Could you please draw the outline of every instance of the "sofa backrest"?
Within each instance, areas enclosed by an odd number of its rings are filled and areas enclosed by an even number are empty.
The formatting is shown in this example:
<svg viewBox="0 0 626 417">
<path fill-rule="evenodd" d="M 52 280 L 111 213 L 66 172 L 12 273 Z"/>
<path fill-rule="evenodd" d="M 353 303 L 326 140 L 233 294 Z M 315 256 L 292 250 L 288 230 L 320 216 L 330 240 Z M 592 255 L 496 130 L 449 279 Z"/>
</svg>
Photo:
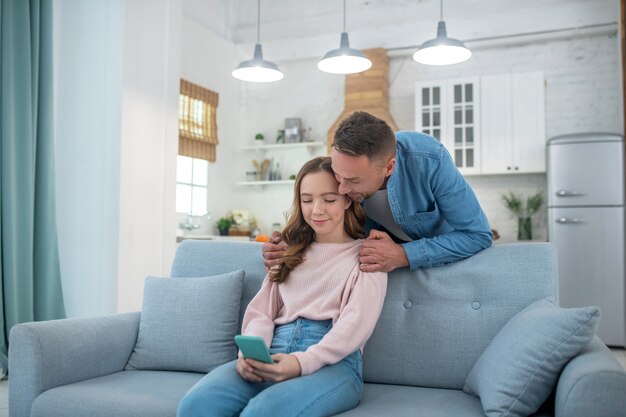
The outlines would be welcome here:
<svg viewBox="0 0 626 417">
<path fill-rule="evenodd" d="M 554 249 L 548 243 L 517 243 L 496 245 L 462 261 L 435 268 L 413 271 L 403 268 L 390 273 L 386 298 L 381 317 L 371 338 L 365 347 L 364 368 L 364 380 L 368 382 L 460 389 L 475 361 L 502 326 L 515 314 L 534 301 L 547 297 L 556 298 L 556 259 Z M 199 241 L 185 240 L 179 246 L 172 269 L 171 277 L 207 276 L 239 269 L 246 270 L 240 315 L 240 321 L 248 303 L 258 290 L 265 275 L 260 244 L 251 242 Z"/>
</svg>

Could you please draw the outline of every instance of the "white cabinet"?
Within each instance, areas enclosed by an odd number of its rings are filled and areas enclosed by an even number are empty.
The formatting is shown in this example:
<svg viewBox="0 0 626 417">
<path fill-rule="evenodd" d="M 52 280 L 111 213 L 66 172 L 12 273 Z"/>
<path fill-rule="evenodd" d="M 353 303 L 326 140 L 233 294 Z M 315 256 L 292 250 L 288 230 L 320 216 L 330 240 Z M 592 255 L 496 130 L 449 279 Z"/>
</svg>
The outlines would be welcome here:
<svg viewBox="0 0 626 417">
<path fill-rule="evenodd" d="M 485 76 L 481 77 L 481 91 L 482 165 L 481 174 L 530 173 L 545 172 L 545 97 L 543 72 L 504 74 Z"/>
<path fill-rule="evenodd" d="M 432 135 L 441 141 L 450 153 L 460 171 L 465 175 L 517 173 L 545 172 L 545 128 L 544 79 L 542 71 L 525 73 L 502 74 L 468 78 L 420 82 L 416 84 L 415 94 L 416 130 Z"/>
<path fill-rule="evenodd" d="M 416 130 L 429 134 L 441 141 L 450 153 L 457 167 L 464 174 L 479 174 L 481 165 L 480 144 L 480 123 L 478 117 L 480 108 L 479 77 L 466 78 L 416 83 Z"/>
</svg>

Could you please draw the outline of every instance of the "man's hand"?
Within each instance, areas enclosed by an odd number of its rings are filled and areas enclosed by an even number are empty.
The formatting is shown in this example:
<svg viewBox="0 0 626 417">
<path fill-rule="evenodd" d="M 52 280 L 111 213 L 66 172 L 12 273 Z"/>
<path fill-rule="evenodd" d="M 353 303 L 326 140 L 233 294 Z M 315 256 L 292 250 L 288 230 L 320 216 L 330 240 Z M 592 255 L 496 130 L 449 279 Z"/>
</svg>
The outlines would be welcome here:
<svg viewBox="0 0 626 417">
<path fill-rule="evenodd" d="M 395 243 L 387 233 L 378 230 L 372 229 L 368 237 L 363 244 L 360 253 L 359 261 L 361 264 L 360 269 L 364 272 L 375 272 L 380 271 L 389 272 L 397 268 L 404 267 L 409 265 L 405 252 L 401 245 Z"/>
<path fill-rule="evenodd" d="M 264 381 L 281 382 L 301 375 L 301 368 L 296 356 L 288 354 L 279 353 L 271 356 L 275 363 L 271 364 L 264 363 L 250 359 L 245 360 L 253 369 L 255 376 L 260 376 Z"/>
<path fill-rule="evenodd" d="M 264 263 L 266 267 L 266 271 L 269 271 L 270 268 L 277 265 L 278 261 L 284 254 L 288 247 L 282 240 L 281 234 L 275 230 L 271 236 L 269 240 L 263 244 L 262 249 L 264 259 Z"/>
<path fill-rule="evenodd" d="M 248 361 L 241 356 L 237 359 L 236 367 L 237 373 L 245 380 L 251 382 L 262 382 L 263 380 L 259 375 L 255 374 L 254 368 L 245 361 Z"/>
</svg>

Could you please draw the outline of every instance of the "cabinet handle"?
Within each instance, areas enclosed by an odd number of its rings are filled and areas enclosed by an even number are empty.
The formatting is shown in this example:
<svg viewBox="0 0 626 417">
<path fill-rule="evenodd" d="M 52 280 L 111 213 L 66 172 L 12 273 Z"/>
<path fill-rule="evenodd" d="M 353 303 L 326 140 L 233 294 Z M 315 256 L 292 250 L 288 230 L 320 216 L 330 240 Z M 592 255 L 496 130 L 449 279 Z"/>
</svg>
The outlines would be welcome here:
<svg viewBox="0 0 626 417">
<path fill-rule="evenodd" d="M 584 196 L 587 194 L 585 193 L 580 191 L 574 190 L 558 190 L 555 194 L 556 196 L 561 197 L 569 197 Z"/>
<path fill-rule="evenodd" d="M 515 169 L 516 171 L 519 170 L 519 167 L 516 166 Z"/>
<path fill-rule="evenodd" d="M 507 170 L 511 170 L 511 167 L 509 166 L 507 166 Z"/>
<path fill-rule="evenodd" d="M 556 218 L 556 222 L 560 224 L 574 224 L 585 223 L 587 220 L 583 218 L 573 218 L 561 217 L 557 219 Z"/>
</svg>

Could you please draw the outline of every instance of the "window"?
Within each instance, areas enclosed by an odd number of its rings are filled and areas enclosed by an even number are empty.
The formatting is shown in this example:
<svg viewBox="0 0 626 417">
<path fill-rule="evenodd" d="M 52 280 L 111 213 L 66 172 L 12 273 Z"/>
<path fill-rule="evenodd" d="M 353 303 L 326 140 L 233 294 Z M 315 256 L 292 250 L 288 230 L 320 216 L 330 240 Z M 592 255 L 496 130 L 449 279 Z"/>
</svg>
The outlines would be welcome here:
<svg viewBox="0 0 626 417">
<path fill-rule="evenodd" d="M 201 159 L 184 156 L 179 155 L 177 159 L 177 175 L 176 198 L 176 212 L 183 213 L 199 216 L 207 213 L 207 196 L 208 174 L 208 161 Z"/>
<path fill-rule="evenodd" d="M 179 155 L 202 159 L 212 162 L 216 161 L 216 147 L 218 143 L 216 118 L 216 114 L 219 96 L 217 93 L 181 79 L 179 102 Z"/>
</svg>

